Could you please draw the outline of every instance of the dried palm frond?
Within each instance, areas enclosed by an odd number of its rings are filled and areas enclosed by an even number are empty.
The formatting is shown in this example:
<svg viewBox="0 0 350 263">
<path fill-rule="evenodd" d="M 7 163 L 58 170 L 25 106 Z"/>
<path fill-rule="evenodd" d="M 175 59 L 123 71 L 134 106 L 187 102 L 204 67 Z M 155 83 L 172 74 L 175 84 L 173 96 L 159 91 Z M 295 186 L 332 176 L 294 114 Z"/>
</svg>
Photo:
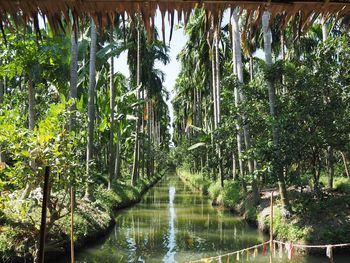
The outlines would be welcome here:
<svg viewBox="0 0 350 263">
<path fill-rule="evenodd" d="M 12 0 L 0 0 L 0 28 L 2 31 L 4 27 L 13 27 L 9 21 L 13 21 L 17 30 L 19 21 L 23 21 L 24 25 L 30 20 L 39 35 L 39 30 L 38 15 L 43 16 L 47 22 L 55 32 L 64 31 L 67 25 L 71 26 L 74 31 L 78 30 L 79 20 L 83 22 L 85 18 L 91 16 L 94 20 L 99 30 L 104 30 L 116 14 L 126 14 L 132 17 L 136 14 L 140 14 L 145 27 L 151 40 L 154 28 L 154 18 L 158 7 L 161 13 L 163 41 L 165 41 L 165 37 L 164 20 L 167 12 L 170 24 L 170 38 L 171 40 L 174 21 L 175 10 L 177 11 L 179 20 L 183 21 L 186 25 L 193 8 L 198 7 L 203 7 L 206 14 L 206 18 L 210 25 L 214 24 L 214 28 L 219 24 L 223 13 L 225 9 L 230 8 L 240 7 L 241 12 L 245 11 L 254 14 L 255 19 L 249 19 L 248 26 L 256 24 L 260 21 L 263 11 L 269 11 L 271 14 L 271 21 L 277 16 L 283 16 L 280 23 L 280 27 L 282 30 L 293 17 L 298 16 L 299 30 L 308 28 L 316 18 L 321 14 L 325 17 L 333 16 L 342 21 L 347 28 L 350 15 L 350 0 L 311 0 L 307 1 L 297 0 L 267 0 L 263 1 L 249 0 L 155 0 L 139 0 L 137 1 L 125 0 L 20 0 L 16 1 Z"/>
</svg>

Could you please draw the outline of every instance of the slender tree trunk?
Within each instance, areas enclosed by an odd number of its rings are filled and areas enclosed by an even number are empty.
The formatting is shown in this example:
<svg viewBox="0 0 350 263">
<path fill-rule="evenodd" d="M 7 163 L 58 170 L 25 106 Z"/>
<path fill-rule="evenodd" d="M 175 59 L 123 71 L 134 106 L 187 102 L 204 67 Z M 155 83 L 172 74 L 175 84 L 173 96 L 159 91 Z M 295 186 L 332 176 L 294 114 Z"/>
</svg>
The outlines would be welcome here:
<svg viewBox="0 0 350 263">
<path fill-rule="evenodd" d="M 279 146 L 278 131 L 275 122 L 276 122 L 275 101 L 275 91 L 274 86 L 271 80 L 267 80 L 270 114 L 272 118 L 272 130 L 273 142 L 275 150 L 274 158 L 273 163 L 273 170 L 275 174 L 277 174 L 280 195 L 283 206 L 288 207 L 289 205 L 287 194 L 286 186 L 281 167 L 280 162 L 280 153 Z M 270 69 L 272 65 L 272 54 L 271 49 L 272 35 L 271 31 L 269 27 L 269 21 L 270 17 L 269 12 L 265 11 L 262 17 L 263 29 L 264 40 L 265 62 Z"/>
<path fill-rule="evenodd" d="M 115 105 L 114 100 L 115 99 L 114 92 L 114 85 L 113 81 L 114 71 L 114 58 L 115 57 L 111 56 L 110 61 L 110 81 L 109 85 L 110 101 L 110 128 L 109 147 L 110 151 L 109 156 L 109 172 L 108 189 L 111 189 L 112 185 L 113 178 L 115 177 L 115 157 L 114 136 L 114 109 Z M 114 28 L 112 25 L 111 32 L 111 43 L 113 43 L 113 38 Z"/>
<path fill-rule="evenodd" d="M 0 78 L 0 104 L 4 103 L 3 102 L 4 92 L 4 82 L 2 78 Z"/>
<path fill-rule="evenodd" d="M 78 54 L 77 45 L 76 32 L 73 30 L 71 34 L 71 53 L 70 76 L 70 98 L 74 100 L 73 104 L 72 104 L 70 109 L 71 113 L 70 117 L 69 130 L 71 131 L 75 130 L 75 115 L 74 111 L 76 110 L 77 88 L 78 74 Z M 75 181 L 71 180 L 70 185 L 70 197 L 71 205 L 70 209 L 71 217 L 71 229 L 70 238 L 71 258 L 71 263 L 74 263 L 74 203 L 75 199 L 74 186 L 73 187 Z"/>
<path fill-rule="evenodd" d="M 147 163 L 146 167 L 147 173 L 147 178 L 150 178 L 151 174 L 151 152 L 151 115 L 150 117 L 151 111 L 151 105 L 150 94 L 150 90 L 148 86 L 147 91 L 147 136 L 148 140 L 147 147 Z"/>
<path fill-rule="evenodd" d="M 325 42 L 327 40 L 328 36 L 328 32 L 326 20 L 324 16 L 321 17 L 321 22 L 322 32 L 323 42 Z"/>
<path fill-rule="evenodd" d="M 4 82 L 2 78 L 0 78 L 0 108 L 3 102 L 4 92 Z M 0 162 L 5 162 L 5 158 L 4 154 L 1 150 L 1 147 L 0 150 Z"/>
<path fill-rule="evenodd" d="M 330 145 L 327 150 L 327 160 L 328 168 L 327 166 L 328 178 L 328 187 L 329 189 L 333 189 L 334 170 L 334 151 L 332 147 Z"/>
<path fill-rule="evenodd" d="M 75 261 L 74 248 L 74 217 L 75 199 L 75 195 L 74 186 L 71 185 L 70 190 L 70 202 L 71 202 L 70 206 L 71 214 L 70 222 L 71 226 L 70 233 L 70 240 L 71 258 L 71 263 L 74 263 Z"/>
<path fill-rule="evenodd" d="M 217 120 L 217 128 L 221 127 L 220 126 L 221 113 L 220 100 L 220 64 L 219 47 L 219 43 L 220 25 L 218 25 L 214 33 L 215 45 L 215 65 L 216 85 L 216 97 L 217 103 L 216 101 L 217 111 L 217 116 L 216 114 Z M 221 186 L 222 188 L 224 185 L 224 176 L 221 148 L 219 144 L 217 144 L 218 157 L 219 161 L 219 167 L 218 165 L 219 170 L 219 174 Z"/>
<path fill-rule="evenodd" d="M 216 89 L 216 63 L 215 65 L 216 60 L 214 56 L 215 56 L 215 39 L 213 40 L 212 51 L 212 60 L 211 58 L 212 66 L 212 90 L 213 108 L 214 118 L 213 123 L 214 129 L 215 131 L 218 127 L 217 126 L 217 101 L 216 96 L 217 98 Z"/>
<path fill-rule="evenodd" d="M 243 75 L 242 68 L 238 68 L 238 65 L 237 60 L 241 61 L 241 57 L 239 55 L 240 49 L 240 45 L 237 38 L 239 35 L 239 30 L 237 10 L 236 9 L 233 13 L 232 20 L 232 46 L 233 54 L 232 58 L 233 62 L 233 73 L 239 78 L 242 80 L 238 80 L 243 82 Z M 240 124 L 241 120 L 241 118 L 238 114 L 238 121 L 236 122 L 237 136 L 237 145 L 238 155 L 239 169 L 240 175 L 243 179 L 244 173 L 244 162 L 242 157 L 243 147 L 243 132 Z M 240 92 L 238 87 L 235 87 L 234 91 L 235 97 L 235 106 L 238 108 L 240 104 L 240 98 L 241 100 Z"/>
<path fill-rule="evenodd" d="M 251 54 L 249 57 L 249 66 L 250 80 L 252 81 L 254 78 L 254 68 L 253 57 Z"/>
<path fill-rule="evenodd" d="M 142 137 L 140 149 L 141 151 L 141 162 L 142 166 L 141 173 L 142 178 L 146 177 L 145 176 L 145 104 L 143 103 L 142 106 L 143 111 L 142 109 L 141 127 Z M 144 101 L 145 96 L 145 92 L 143 87 L 142 90 L 141 97 L 142 101 Z"/>
<path fill-rule="evenodd" d="M 232 179 L 235 180 L 237 179 L 236 168 L 236 160 L 235 153 L 233 153 L 232 156 Z"/>
<path fill-rule="evenodd" d="M 135 136 L 134 155 L 132 177 L 131 181 L 132 185 L 136 185 L 137 177 L 138 179 L 139 167 L 139 148 L 140 150 L 139 143 L 139 126 L 140 118 L 138 111 L 138 106 L 136 109 L 137 113 L 136 128 Z M 139 88 L 140 82 L 140 31 L 140 18 L 138 18 L 137 35 L 137 68 L 136 77 L 137 79 L 136 83 L 137 89 Z M 137 90 L 136 95 L 137 93 L 137 100 L 139 100 L 139 90 Z"/>
<path fill-rule="evenodd" d="M 348 168 L 346 156 L 345 156 L 344 152 L 341 151 L 340 153 L 341 153 L 342 158 L 344 166 L 345 171 L 348 178 L 350 179 L 350 176 Z"/>
<path fill-rule="evenodd" d="M 32 131 L 34 130 L 35 122 L 35 113 L 34 109 L 35 105 L 35 99 L 34 84 L 31 78 L 32 77 L 28 77 L 28 103 L 29 101 L 28 108 L 28 116 L 29 130 Z M 32 185 L 28 182 L 20 198 L 22 200 L 26 199 L 29 195 L 32 189 Z M 36 169 L 35 161 L 31 160 L 29 164 L 32 170 Z"/>
<path fill-rule="evenodd" d="M 71 54 L 70 75 L 70 98 L 74 100 L 74 101 L 70 109 L 71 111 L 70 122 L 69 127 L 70 131 L 76 130 L 75 129 L 75 114 L 71 112 L 76 110 L 77 89 L 78 73 L 78 61 L 77 63 L 78 58 L 77 41 L 76 37 L 76 33 L 72 30 L 71 37 Z"/>
<path fill-rule="evenodd" d="M 233 26 L 232 24 L 233 31 L 233 35 L 232 33 L 233 38 L 232 43 L 234 43 L 233 52 L 234 50 L 234 58 L 235 56 L 234 62 L 237 64 L 233 67 L 236 68 L 236 75 L 237 73 L 239 83 L 242 85 L 244 81 L 243 76 L 243 69 L 241 49 L 238 15 L 236 9 L 233 15 Z M 248 158 L 248 169 L 249 173 L 253 176 L 252 183 L 252 187 L 254 203 L 256 205 L 259 201 L 259 194 L 256 179 L 254 175 L 254 163 L 252 158 Z M 244 114 L 242 114 L 242 118 L 244 123 L 243 130 L 245 147 L 248 152 L 251 148 L 251 142 L 249 130 L 249 125 Z M 244 102 L 245 98 L 241 91 L 237 87 L 238 102 Z M 242 175 L 243 177 L 243 172 Z M 241 134 L 240 135 L 241 138 Z"/>
<path fill-rule="evenodd" d="M 49 178 L 50 172 L 50 168 L 47 166 L 45 169 L 44 183 L 43 192 L 43 199 L 42 203 L 41 220 L 40 231 L 39 246 L 37 260 L 38 263 L 44 263 L 45 244 L 46 234 L 46 227 L 47 209 L 49 201 L 50 195 Z"/>
<path fill-rule="evenodd" d="M 34 88 L 34 84 L 30 76 L 28 79 L 28 87 L 29 105 L 28 111 L 29 117 L 29 130 L 32 131 L 34 130 L 35 122 L 34 123 L 35 115 L 34 109 L 35 103 L 35 97 Z"/>
<path fill-rule="evenodd" d="M 122 175 L 120 173 L 121 167 L 121 157 L 120 146 L 121 138 L 120 125 L 121 124 L 117 123 L 117 135 L 116 152 L 115 169 L 115 177 L 118 178 Z"/>
<path fill-rule="evenodd" d="M 90 164 L 93 159 L 93 145 L 95 113 L 95 107 L 94 103 L 95 91 L 96 79 L 95 81 L 96 67 L 96 52 L 97 38 L 96 27 L 93 18 L 91 18 L 91 26 L 90 30 L 91 36 L 90 55 L 89 74 L 89 78 L 88 101 L 88 134 L 87 157 L 87 161 L 86 166 L 87 176 L 88 180 L 91 180 Z M 87 182 L 85 197 L 87 199 L 91 199 L 91 194 L 92 188 L 91 182 Z"/>
</svg>

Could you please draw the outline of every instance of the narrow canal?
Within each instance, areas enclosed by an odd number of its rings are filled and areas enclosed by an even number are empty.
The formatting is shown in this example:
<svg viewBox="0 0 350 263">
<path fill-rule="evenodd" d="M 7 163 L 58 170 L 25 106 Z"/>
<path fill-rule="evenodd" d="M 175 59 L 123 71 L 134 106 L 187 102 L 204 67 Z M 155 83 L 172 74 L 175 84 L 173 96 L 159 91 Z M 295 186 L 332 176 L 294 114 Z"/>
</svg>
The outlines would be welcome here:
<svg viewBox="0 0 350 263">
<path fill-rule="evenodd" d="M 198 192 L 191 191 L 175 174 L 167 176 L 145 195 L 141 203 L 131 208 L 121 211 L 116 218 L 116 225 L 107 237 L 98 244 L 88 248 L 78 253 L 76 262 L 82 263 L 125 262 L 187 262 L 191 260 L 230 252 L 262 242 L 267 237 L 250 227 L 239 218 L 222 209 L 212 207 L 209 199 Z M 288 260 L 285 255 L 283 259 L 275 259 L 274 262 L 312 263 L 329 262 L 325 257 L 298 257 L 292 261 Z M 260 249 L 258 257 L 247 260 L 246 256 L 242 257 L 237 261 L 235 256 L 229 259 L 223 257 L 221 262 L 268 262 L 268 256 L 262 256 Z M 334 261 L 338 263 L 350 262 L 348 258 L 343 256 Z"/>
</svg>

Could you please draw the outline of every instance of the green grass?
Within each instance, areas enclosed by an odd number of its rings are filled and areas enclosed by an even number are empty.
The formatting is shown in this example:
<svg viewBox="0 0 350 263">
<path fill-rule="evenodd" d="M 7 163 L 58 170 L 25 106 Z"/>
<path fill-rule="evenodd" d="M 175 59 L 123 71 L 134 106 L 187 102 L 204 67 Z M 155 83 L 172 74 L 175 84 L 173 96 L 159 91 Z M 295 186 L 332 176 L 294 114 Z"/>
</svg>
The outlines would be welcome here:
<svg viewBox="0 0 350 263">
<path fill-rule="evenodd" d="M 220 181 L 211 181 L 206 178 L 204 174 L 198 173 L 193 174 L 184 169 L 178 169 L 177 172 L 181 178 L 182 178 L 193 187 L 197 189 L 202 191 L 204 194 L 208 194 L 210 198 L 217 204 L 220 204 L 230 208 L 235 208 L 239 203 L 241 199 L 240 192 L 240 186 L 238 182 L 228 181 L 230 180 L 225 180 L 223 189 L 221 185 Z"/>
<path fill-rule="evenodd" d="M 177 169 L 177 171 L 178 175 L 186 181 L 193 187 L 205 194 L 208 194 L 208 191 L 210 186 L 210 182 L 209 180 L 205 178 L 203 174 L 197 173 L 193 174 L 184 169 Z"/>
<path fill-rule="evenodd" d="M 350 179 L 346 178 L 342 177 L 344 178 L 337 178 L 334 183 L 334 185 L 335 189 L 339 190 L 339 191 L 350 195 Z"/>
</svg>

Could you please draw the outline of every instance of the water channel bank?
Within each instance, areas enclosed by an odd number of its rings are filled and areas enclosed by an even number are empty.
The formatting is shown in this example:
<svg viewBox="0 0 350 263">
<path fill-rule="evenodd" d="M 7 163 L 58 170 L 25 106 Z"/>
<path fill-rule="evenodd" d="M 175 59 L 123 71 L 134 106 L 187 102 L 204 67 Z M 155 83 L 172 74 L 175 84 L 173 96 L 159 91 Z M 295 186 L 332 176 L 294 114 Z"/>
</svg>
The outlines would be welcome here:
<svg viewBox="0 0 350 263">
<path fill-rule="evenodd" d="M 155 175 L 149 179 L 140 179 L 138 185 L 134 187 L 127 182 L 118 182 L 114 183 L 111 190 L 108 190 L 102 186 L 98 188 L 94 192 L 92 201 L 80 198 L 76 200 L 76 206 L 74 216 L 74 226 L 75 248 L 76 251 L 84 250 L 88 246 L 97 242 L 110 232 L 115 223 L 115 216 L 117 211 L 126 207 L 129 207 L 140 201 L 143 195 L 161 179 L 164 173 Z M 26 224 L 20 227 L 17 223 L 14 228 L 10 229 L 11 225 L 9 223 L 7 228 L 0 228 L 1 232 L 0 247 L 0 262 L 33 262 L 35 250 L 35 241 L 38 235 L 34 235 L 31 228 L 26 228 Z M 69 237 L 70 231 L 70 217 L 69 211 L 66 211 L 66 215 L 57 221 L 54 227 L 51 228 L 47 234 L 48 240 L 46 243 L 45 262 L 51 262 L 61 257 L 70 258 L 70 241 Z M 26 236 L 20 240 L 19 235 Z"/>
<path fill-rule="evenodd" d="M 209 198 L 198 191 L 194 191 L 187 185 L 182 182 L 177 175 L 167 175 L 157 184 L 144 195 L 141 202 L 134 206 L 118 212 L 115 219 L 116 223 L 108 235 L 98 243 L 86 248 L 78 253 L 76 263 L 111 262 L 187 262 L 191 260 L 231 252 L 242 248 L 260 243 L 268 238 L 255 228 L 251 227 L 240 217 L 235 217 L 228 210 L 212 206 Z M 290 262 L 297 263 L 305 263 L 328 262 L 324 257 L 298 257 Z M 267 262 L 268 258 L 260 253 L 252 262 Z M 348 262 L 346 258 L 336 258 L 338 263 Z M 275 262 L 287 262 L 285 256 L 281 259 L 275 259 Z M 56 262 L 63 263 L 70 261 L 67 259 Z"/>
<path fill-rule="evenodd" d="M 306 210 L 300 214 L 294 211 L 287 216 L 287 219 L 283 218 L 279 204 L 277 190 L 274 193 L 274 235 L 276 239 L 287 241 L 295 241 L 300 244 L 343 244 L 349 241 L 348 229 L 350 225 L 348 221 L 349 216 L 347 201 L 349 197 L 345 194 L 337 194 L 337 189 L 334 196 L 330 196 L 326 199 L 318 200 L 304 204 Z M 250 195 L 233 204 L 230 196 L 213 197 L 213 188 L 215 189 L 217 185 L 206 180 L 199 174 L 192 174 L 185 170 L 178 169 L 177 173 L 184 183 L 190 186 L 191 188 L 196 189 L 209 196 L 213 204 L 226 207 L 236 214 L 241 216 L 248 223 L 266 233 L 270 232 L 270 201 L 271 191 L 267 192 L 265 191 L 261 192 L 261 200 L 258 206 L 251 205 Z M 317 260 L 322 260 L 322 256 L 326 255 L 326 245 L 322 248 L 299 248 L 298 254 L 314 254 L 320 256 Z M 337 253 L 339 262 L 346 259 L 345 263 L 350 261 L 349 246 L 333 248 L 333 254 Z M 312 195 L 308 193 L 299 193 L 290 190 L 289 195 L 293 198 L 292 206 L 305 201 L 305 197 L 312 198 Z M 223 192 L 227 192 L 226 185 Z M 235 196 L 235 193 L 228 194 Z M 336 224 L 340 225 L 337 228 Z"/>
</svg>

